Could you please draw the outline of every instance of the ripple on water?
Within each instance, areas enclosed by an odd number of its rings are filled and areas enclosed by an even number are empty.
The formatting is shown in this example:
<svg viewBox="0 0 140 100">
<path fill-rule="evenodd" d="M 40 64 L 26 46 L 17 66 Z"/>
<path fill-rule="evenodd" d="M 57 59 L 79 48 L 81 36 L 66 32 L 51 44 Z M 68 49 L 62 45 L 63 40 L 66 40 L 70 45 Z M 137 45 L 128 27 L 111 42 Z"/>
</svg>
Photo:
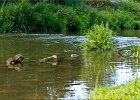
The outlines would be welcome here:
<svg viewBox="0 0 140 100">
<path fill-rule="evenodd" d="M 129 37 L 117 36 L 118 37 L 114 37 L 114 40 L 118 41 L 117 42 L 118 47 L 126 47 L 136 45 L 140 46 L 140 38 Z"/>
<path fill-rule="evenodd" d="M 7 57 L 9 57 L 17 52 L 22 52 L 25 56 L 32 60 L 38 60 L 49 56 L 53 54 L 57 54 L 65 58 L 64 60 L 57 65 L 53 66 L 47 63 L 41 64 L 37 62 L 30 63 L 26 58 L 22 68 L 24 69 L 19 72 L 11 70 L 1 68 L 0 79 L 0 91 L 1 91 L 0 95 L 0 99 L 5 100 L 2 98 L 7 97 L 16 99 L 21 96 L 25 98 L 25 100 L 29 97 L 38 98 L 45 99 L 43 98 L 57 99 L 80 100 L 84 99 L 86 100 L 90 98 L 91 91 L 93 91 L 96 80 L 99 70 L 102 74 L 99 77 L 99 84 L 116 85 L 124 84 L 131 80 L 136 78 L 136 71 L 139 75 L 139 59 L 135 59 L 127 57 L 113 56 L 109 53 L 102 53 L 102 54 L 95 52 L 90 53 L 90 52 L 83 54 L 82 50 L 78 48 L 81 42 L 86 40 L 86 36 L 65 36 L 61 34 L 52 35 L 48 34 L 25 34 L 19 35 L 14 34 L 6 36 L 0 34 L 0 42 L 1 50 L 0 48 L 1 58 L 1 62 L 4 62 Z M 116 40 L 119 47 L 124 47 L 131 46 L 135 44 L 140 45 L 140 38 L 125 37 L 118 37 L 112 37 Z M 72 54 L 77 54 L 79 55 L 76 59 L 71 59 L 70 56 Z M 10 90 L 14 90 L 12 95 L 6 91 Z M 114 66 L 113 67 L 114 73 L 110 70 L 110 65 Z M 5 93 L 4 96 L 1 93 Z M 12 45 L 11 43 L 12 40 Z"/>
</svg>

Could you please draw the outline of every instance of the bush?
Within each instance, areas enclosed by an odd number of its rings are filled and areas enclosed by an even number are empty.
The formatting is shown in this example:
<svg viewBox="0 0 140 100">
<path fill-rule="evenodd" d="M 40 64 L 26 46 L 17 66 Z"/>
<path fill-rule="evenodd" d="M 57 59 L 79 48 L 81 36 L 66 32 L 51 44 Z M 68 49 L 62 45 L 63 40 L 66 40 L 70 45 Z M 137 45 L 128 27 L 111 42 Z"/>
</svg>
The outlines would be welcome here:
<svg viewBox="0 0 140 100">
<path fill-rule="evenodd" d="M 135 29 L 140 29 L 140 21 L 133 21 L 134 30 Z"/>
<path fill-rule="evenodd" d="M 121 10 L 123 10 L 131 12 L 135 14 L 139 12 L 140 12 L 140 3 L 137 2 L 132 0 L 121 0 L 118 5 L 118 8 Z"/>
<path fill-rule="evenodd" d="M 83 1 L 81 0 L 50 0 L 51 2 L 56 3 L 67 5 L 71 6 L 74 5 L 79 4 Z"/>
<path fill-rule="evenodd" d="M 72 31 L 76 32 L 74 31 L 78 32 L 76 31 L 82 31 L 86 29 L 86 26 L 88 26 L 88 19 L 90 19 L 86 16 L 90 16 L 86 14 L 88 13 L 80 14 L 78 14 L 82 11 L 80 10 L 81 8 L 77 6 L 75 8 L 71 7 L 67 7 L 58 5 L 55 5 L 55 7 L 49 7 L 52 11 L 56 13 L 57 16 L 60 20 L 61 18 L 63 22 L 62 24 L 66 26 L 66 30 L 69 32 L 74 32 Z"/>
<path fill-rule="evenodd" d="M 133 14 L 132 14 L 128 12 L 121 11 L 117 10 L 119 11 L 101 11 L 97 13 L 92 13 L 91 15 L 90 22 L 93 22 L 89 25 L 96 24 L 94 23 L 99 24 L 103 23 L 105 25 L 107 22 L 109 26 L 109 28 L 114 29 L 133 29 L 133 24 L 132 22 L 134 21 L 134 17 Z"/>
<path fill-rule="evenodd" d="M 76 10 L 77 15 L 78 15 L 82 22 L 82 31 L 87 31 L 89 28 L 90 26 L 91 28 L 90 23 L 90 17 L 91 13 L 95 12 L 94 13 L 97 11 L 95 9 L 85 5 L 81 5 L 79 6 L 74 7 L 75 11 Z M 83 8 L 84 8 L 84 9 L 83 10 Z"/>
<path fill-rule="evenodd" d="M 56 32 L 54 31 L 61 32 L 66 31 L 66 21 L 61 19 L 61 18 L 59 19 L 56 13 L 48 8 L 49 6 L 41 2 L 35 4 L 31 4 L 28 2 L 24 0 L 20 1 L 22 2 L 14 3 L 9 3 L 4 6 L 1 7 L 0 12 L 1 12 L 0 15 L 0 32 L 4 33 L 5 32 L 16 32 L 14 31 L 21 32 Z"/>
<path fill-rule="evenodd" d="M 109 28 L 107 23 L 105 26 L 102 24 L 100 25 L 95 25 L 89 29 L 89 31 L 87 33 L 87 40 L 84 44 L 84 47 L 88 50 L 92 51 L 93 50 L 102 50 L 102 51 L 111 49 L 112 47 L 112 32 Z"/>
<path fill-rule="evenodd" d="M 16 32 L 14 31 L 21 32 L 81 32 L 86 31 L 92 26 L 96 24 L 101 24 L 101 23 L 105 25 L 107 22 L 110 29 L 138 29 L 140 28 L 139 19 L 139 13 L 136 13 L 135 15 L 131 12 L 124 10 L 124 9 L 126 5 L 122 7 L 115 8 L 110 10 L 102 10 L 94 8 L 83 3 L 79 3 L 77 2 L 82 2 L 82 0 L 64 0 L 65 3 L 71 4 L 75 6 L 58 5 L 60 4 L 50 3 L 44 3 L 52 0 L 37 0 L 33 3 L 30 2 L 30 0 L 18 0 L 18 2 L 13 2 L 15 3 L 7 2 L 2 4 L 4 5 L 1 5 L 0 12 L 0 31 L 1 33 L 12 32 Z M 134 7 L 136 8 L 133 8 L 135 12 L 139 11 L 139 7 Z M 54 0 L 60 3 L 64 1 L 58 0 Z M 133 4 L 139 6 L 138 3 Z M 123 3 L 121 2 L 120 4 L 124 4 L 124 1 Z"/>
<path fill-rule="evenodd" d="M 15 12 L 14 12 L 16 8 L 15 6 L 14 8 L 12 4 L 7 4 L 6 6 L 2 6 L 0 9 L 0 32 L 4 32 L 4 33 L 8 31 L 12 28 L 13 24 L 14 24 L 13 21 L 15 19 L 14 15 L 15 17 Z"/>
</svg>

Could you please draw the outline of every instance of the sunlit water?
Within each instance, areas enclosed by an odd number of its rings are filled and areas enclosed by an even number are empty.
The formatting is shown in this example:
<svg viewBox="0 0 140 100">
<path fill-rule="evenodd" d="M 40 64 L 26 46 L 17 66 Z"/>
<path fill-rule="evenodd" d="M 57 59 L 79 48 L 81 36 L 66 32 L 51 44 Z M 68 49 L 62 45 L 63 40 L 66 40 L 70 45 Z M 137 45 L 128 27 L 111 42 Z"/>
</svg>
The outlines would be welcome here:
<svg viewBox="0 0 140 100">
<path fill-rule="evenodd" d="M 116 86 L 121 84 L 125 84 L 139 76 L 139 68 L 140 60 L 135 58 L 128 57 L 124 57 L 120 56 L 117 52 L 112 52 L 108 51 L 103 53 L 97 52 L 87 52 L 83 51 L 81 47 L 81 43 L 85 41 L 86 38 L 83 36 L 66 36 L 59 34 L 60 35 L 37 34 L 8 34 L 4 35 L 0 35 L 0 94 L 0 100 L 42 100 L 51 100 L 58 99 L 73 100 L 90 99 L 90 96 L 94 93 L 92 93 L 96 84 L 104 86 Z M 5 60 L 8 58 L 18 53 L 22 53 L 25 58 L 23 63 L 23 67 L 19 69 L 10 69 L 5 66 Z M 117 46 L 120 48 L 136 44 L 139 45 L 140 43 L 140 39 L 138 38 L 117 36 L 113 38 L 117 41 Z M 52 55 L 57 55 L 58 57 L 63 59 L 55 65 L 50 63 L 39 63 L 39 60 L 46 57 L 47 57 Z M 80 55 L 76 58 L 71 58 L 70 54 L 77 54 Z"/>
</svg>

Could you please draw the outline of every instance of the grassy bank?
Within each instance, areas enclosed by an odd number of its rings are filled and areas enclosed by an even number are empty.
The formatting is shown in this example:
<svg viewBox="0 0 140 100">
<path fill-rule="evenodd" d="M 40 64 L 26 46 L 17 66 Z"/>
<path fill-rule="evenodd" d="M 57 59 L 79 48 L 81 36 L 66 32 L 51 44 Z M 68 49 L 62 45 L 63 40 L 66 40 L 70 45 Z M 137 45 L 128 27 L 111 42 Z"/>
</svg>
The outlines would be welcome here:
<svg viewBox="0 0 140 100">
<path fill-rule="evenodd" d="M 109 6 L 111 5 L 106 4 L 102 7 L 101 8 L 94 6 L 90 5 L 86 2 L 83 2 L 79 0 L 78 2 L 74 2 L 67 0 L 66 0 L 67 2 L 66 3 L 50 2 L 44 2 L 49 0 L 43 0 L 39 2 L 32 3 L 27 0 L 20 0 L 17 2 L 12 3 L 10 2 L 4 2 L 1 4 L 0 11 L 0 33 L 15 32 L 27 32 L 25 33 L 32 32 L 82 32 L 87 31 L 89 28 L 96 24 L 107 23 L 109 24 L 109 28 L 114 29 L 140 29 L 140 20 L 139 16 L 140 6 L 139 8 L 140 3 L 136 2 L 129 2 L 125 0 L 124 1 L 126 2 L 120 2 L 114 5 Z"/>
<path fill-rule="evenodd" d="M 139 95 L 140 90 L 140 86 L 139 82 L 140 84 L 140 79 L 136 79 L 135 81 L 131 82 L 126 85 L 123 85 L 115 87 L 109 87 L 99 88 L 95 89 L 95 92 L 92 98 L 90 99 L 93 100 L 139 100 L 140 98 L 140 93 Z"/>
</svg>

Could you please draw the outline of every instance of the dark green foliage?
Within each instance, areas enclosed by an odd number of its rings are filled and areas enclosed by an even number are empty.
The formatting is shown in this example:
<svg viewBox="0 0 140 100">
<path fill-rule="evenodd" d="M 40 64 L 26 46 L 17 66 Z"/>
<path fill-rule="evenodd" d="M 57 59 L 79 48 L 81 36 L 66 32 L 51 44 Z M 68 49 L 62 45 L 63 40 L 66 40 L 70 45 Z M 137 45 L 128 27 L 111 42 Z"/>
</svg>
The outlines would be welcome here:
<svg viewBox="0 0 140 100">
<path fill-rule="evenodd" d="M 140 21 L 133 21 L 134 30 L 135 29 L 140 29 Z"/>
<path fill-rule="evenodd" d="M 72 6 L 73 5 L 80 4 L 82 0 L 50 0 L 51 2 L 60 4 Z"/>
<path fill-rule="evenodd" d="M 80 18 L 78 17 L 80 16 L 71 16 L 69 17 L 68 18 L 67 23 L 67 27 L 68 31 L 75 31 L 82 30 L 82 22 Z"/>
<path fill-rule="evenodd" d="M 104 24 L 108 23 L 110 28 L 115 29 L 132 29 L 133 27 L 132 21 L 134 21 L 134 15 L 128 12 L 120 11 L 114 11 L 116 12 L 112 11 L 103 11 L 96 13 L 92 13 L 91 16 L 91 22 L 99 24 L 104 23 Z M 92 23 L 91 24 L 92 26 Z"/>
<path fill-rule="evenodd" d="M 84 22 L 81 20 L 85 20 L 79 17 L 81 16 L 77 14 L 77 11 L 71 7 L 67 7 L 59 5 L 53 4 L 45 4 L 42 2 L 40 2 L 35 4 L 31 4 L 27 1 L 23 0 L 21 2 L 15 3 L 14 4 L 10 3 L 6 4 L 6 5 L 1 7 L 0 20 L 1 25 L 0 32 L 16 32 L 14 31 L 21 32 L 63 32 L 70 31 L 68 32 L 75 31 L 81 31 L 86 28 L 85 27 Z"/>
<path fill-rule="evenodd" d="M 119 2 L 118 7 L 119 9 L 127 11 L 134 13 L 135 13 L 135 14 L 140 12 L 140 3 L 138 2 L 136 2 L 132 0 L 123 0 Z"/>
<path fill-rule="evenodd" d="M 140 29 L 139 18 L 140 20 L 139 13 L 139 7 L 132 8 L 131 5 L 136 5 L 140 3 L 138 3 L 132 4 L 131 2 L 126 5 L 122 2 L 119 3 L 116 8 L 114 8 L 103 10 L 97 9 L 85 4 L 80 0 L 78 1 L 81 3 L 77 3 L 79 2 L 75 0 L 74 1 L 68 0 L 64 0 L 66 4 L 66 2 L 72 6 L 60 5 L 59 4 L 59 3 L 63 2 L 59 0 L 54 2 L 60 2 L 58 3 L 50 3 L 51 0 L 35 0 L 37 1 L 32 3 L 32 2 L 28 0 L 18 0 L 18 2 L 10 3 L 12 2 L 5 2 L 1 5 L 0 12 L 0 31 L 1 33 L 12 32 L 16 32 L 14 31 L 21 32 L 81 32 L 86 31 L 92 26 L 95 24 L 99 24 L 103 23 L 105 25 L 107 22 L 110 29 Z M 123 5 L 120 8 L 119 5 Z M 129 8 L 130 5 L 130 10 L 126 8 Z M 135 13 L 130 12 L 131 10 Z"/>
<path fill-rule="evenodd" d="M 0 32 L 16 32 L 14 31 L 23 32 L 46 32 L 59 31 L 63 31 L 63 25 L 60 25 L 61 21 L 60 23 L 61 20 L 63 24 L 64 22 L 60 19 L 58 19 L 58 18 L 54 12 L 49 11 L 48 7 L 42 3 L 38 3 L 34 5 L 32 5 L 28 2 L 24 1 L 26 2 L 20 2 L 17 4 L 11 4 L 11 3 L 6 5 L 6 6 L 1 7 L 0 20 L 1 25 Z"/>
<path fill-rule="evenodd" d="M 16 18 L 14 17 L 15 13 L 14 10 L 17 8 L 13 7 L 12 9 L 12 5 L 8 5 L 10 6 L 4 6 L 6 7 L 3 6 L 1 7 L 0 12 L 0 31 L 2 32 L 6 32 L 10 29 L 11 29 L 14 23 L 13 24 L 13 20 Z"/>
</svg>

